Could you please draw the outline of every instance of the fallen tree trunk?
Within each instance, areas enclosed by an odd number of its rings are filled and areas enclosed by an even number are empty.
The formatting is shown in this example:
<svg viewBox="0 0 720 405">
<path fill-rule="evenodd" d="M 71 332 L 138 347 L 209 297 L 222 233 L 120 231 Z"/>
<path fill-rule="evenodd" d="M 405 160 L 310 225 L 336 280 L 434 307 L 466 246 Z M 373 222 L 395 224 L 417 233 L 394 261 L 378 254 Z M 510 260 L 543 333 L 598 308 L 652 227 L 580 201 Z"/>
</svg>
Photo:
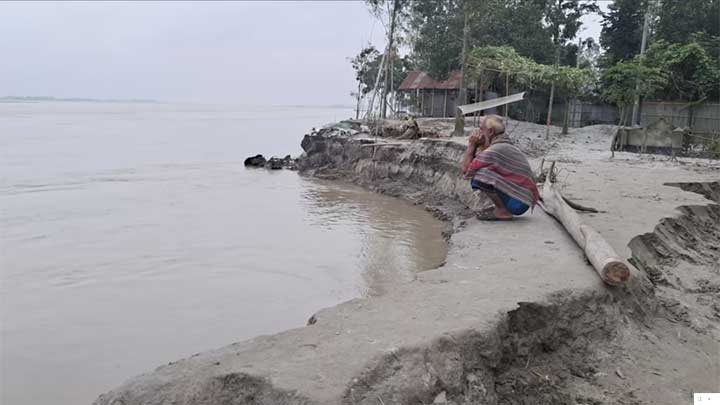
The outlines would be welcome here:
<svg viewBox="0 0 720 405">
<path fill-rule="evenodd" d="M 550 181 L 550 177 L 548 174 L 542 189 L 542 207 L 544 211 L 558 220 L 581 248 L 590 262 L 604 282 L 611 285 L 621 285 L 630 278 L 630 271 L 627 265 L 620 259 L 615 251 L 597 231 L 588 225 L 583 223 L 575 210 L 568 205 L 559 191 Z"/>
</svg>

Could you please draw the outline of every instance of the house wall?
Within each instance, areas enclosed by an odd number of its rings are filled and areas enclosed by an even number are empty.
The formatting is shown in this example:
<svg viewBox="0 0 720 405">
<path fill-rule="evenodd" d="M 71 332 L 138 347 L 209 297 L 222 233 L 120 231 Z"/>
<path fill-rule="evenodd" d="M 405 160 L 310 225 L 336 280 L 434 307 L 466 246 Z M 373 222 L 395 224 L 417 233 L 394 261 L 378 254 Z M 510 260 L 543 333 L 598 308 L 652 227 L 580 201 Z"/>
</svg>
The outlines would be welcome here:
<svg viewBox="0 0 720 405">
<path fill-rule="evenodd" d="M 423 107 L 422 114 L 423 117 L 453 117 L 456 105 L 457 94 L 457 90 L 422 90 Z"/>
<path fill-rule="evenodd" d="M 438 90 L 425 90 L 421 91 L 422 109 L 418 114 L 423 117 L 454 117 L 456 109 L 458 105 L 458 90 L 454 89 L 446 90 L 442 89 Z M 484 100 L 492 99 L 497 97 L 497 93 L 486 91 Z M 494 108 L 486 111 L 486 114 L 496 114 L 498 110 Z M 415 112 L 417 106 L 407 106 L 408 110 Z M 474 89 L 468 89 L 468 97 L 474 94 Z"/>
</svg>

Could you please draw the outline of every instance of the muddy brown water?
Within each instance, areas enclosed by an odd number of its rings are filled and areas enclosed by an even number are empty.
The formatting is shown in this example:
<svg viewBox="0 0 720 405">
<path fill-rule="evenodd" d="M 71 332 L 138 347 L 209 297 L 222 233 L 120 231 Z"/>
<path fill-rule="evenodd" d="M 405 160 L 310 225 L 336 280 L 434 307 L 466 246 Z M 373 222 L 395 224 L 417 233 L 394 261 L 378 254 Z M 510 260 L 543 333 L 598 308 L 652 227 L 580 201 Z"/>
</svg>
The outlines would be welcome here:
<svg viewBox="0 0 720 405">
<path fill-rule="evenodd" d="M 258 152 L 270 155 L 298 154 L 300 137 L 308 128 L 351 115 L 347 110 L 307 108 L 253 108 L 151 104 L 35 103 L 0 105 L 0 404 L 83 404 L 130 377 L 167 362 L 247 338 L 302 326 L 316 310 L 359 296 L 381 294 L 412 278 L 415 272 L 435 268 L 444 261 L 448 249 L 441 235 L 443 224 L 418 207 L 349 185 L 303 178 L 294 172 L 244 169 L 242 159 Z"/>
</svg>

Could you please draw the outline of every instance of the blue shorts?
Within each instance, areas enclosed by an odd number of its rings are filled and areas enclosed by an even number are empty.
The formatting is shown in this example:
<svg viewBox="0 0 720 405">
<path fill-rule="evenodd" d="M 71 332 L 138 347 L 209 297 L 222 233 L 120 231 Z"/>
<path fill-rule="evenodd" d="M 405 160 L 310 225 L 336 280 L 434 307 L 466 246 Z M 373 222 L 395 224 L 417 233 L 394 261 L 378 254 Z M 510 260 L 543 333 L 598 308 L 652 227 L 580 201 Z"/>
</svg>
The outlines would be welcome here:
<svg viewBox="0 0 720 405">
<path fill-rule="evenodd" d="M 529 208 L 529 206 L 522 202 L 516 199 L 509 196 L 501 191 L 497 189 L 492 185 L 484 183 L 474 179 L 471 179 L 471 186 L 473 190 L 481 190 L 488 193 L 494 193 L 498 195 L 507 209 L 514 215 L 521 215 L 525 213 Z"/>
</svg>

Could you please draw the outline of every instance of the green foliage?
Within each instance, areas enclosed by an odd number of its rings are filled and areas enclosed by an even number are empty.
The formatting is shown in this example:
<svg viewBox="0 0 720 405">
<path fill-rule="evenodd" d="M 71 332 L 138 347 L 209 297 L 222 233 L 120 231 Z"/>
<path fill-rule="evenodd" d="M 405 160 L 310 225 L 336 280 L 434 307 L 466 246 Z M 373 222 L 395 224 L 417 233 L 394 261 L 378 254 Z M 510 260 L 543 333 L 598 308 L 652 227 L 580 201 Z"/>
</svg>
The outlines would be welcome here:
<svg viewBox="0 0 720 405">
<path fill-rule="evenodd" d="M 484 46 L 488 45 L 501 46 L 509 46 L 516 50 L 518 54 L 525 56 L 539 63 L 552 63 L 554 56 L 550 31 L 544 22 L 544 13 L 547 0 L 484 0 L 480 2 L 471 2 L 473 11 L 471 36 L 473 40 L 470 46 Z"/>
<path fill-rule="evenodd" d="M 361 50 L 360 54 L 349 60 L 356 74 L 356 81 L 358 81 L 361 95 L 365 95 L 374 90 L 375 82 L 383 55 L 373 46 L 369 46 Z M 399 58 L 393 52 L 392 77 L 393 79 L 392 88 L 397 89 L 409 72 L 411 63 L 408 57 Z M 381 81 L 378 85 L 381 89 L 385 81 Z"/>
<path fill-rule="evenodd" d="M 582 23 L 579 19 L 584 15 L 593 12 L 598 12 L 599 10 L 595 0 L 586 1 L 576 0 L 548 0 L 545 5 L 544 16 L 546 21 L 550 27 L 553 42 L 557 47 L 564 44 L 575 37 Z"/>
<path fill-rule="evenodd" d="M 547 0 L 486 0 L 481 1 L 467 0 L 425 0 L 410 2 L 410 18 L 407 26 L 413 55 L 418 68 L 427 72 L 436 79 L 445 78 L 451 71 L 460 69 L 464 13 L 468 13 L 470 30 L 469 47 L 473 47 L 482 45 L 509 46 L 513 48 L 520 54 L 540 63 L 552 63 L 555 53 L 550 30 L 545 22 L 545 13 Z M 576 45 L 561 46 L 562 61 L 574 64 L 575 60 L 570 57 L 576 54 Z"/>
<path fill-rule="evenodd" d="M 517 74 L 524 72 L 528 69 L 528 65 L 536 62 L 520 55 L 512 47 L 506 46 L 484 46 L 472 50 L 469 57 L 469 65 L 479 74 L 486 69 L 490 69 Z"/>
<path fill-rule="evenodd" d="M 359 88 L 362 95 L 369 93 L 373 89 L 375 78 L 378 72 L 380 61 L 380 52 L 373 46 L 369 46 L 360 51 L 360 53 L 350 60 L 350 62 L 356 74 L 356 79 L 359 83 Z"/>
<path fill-rule="evenodd" d="M 491 45 L 475 49 L 470 57 L 469 79 L 478 79 L 482 73 L 490 81 L 496 74 L 481 68 L 485 63 L 487 68 L 511 72 L 514 83 L 527 87 L 546 86 L 554 79 L 563 82 L 558 84 L 559 91 L 574 95 L 586 88 L 593 74 L 586 70 L 579 74 L 576 68 L 550 69 L 549 65 L 559 60 L 560 64 L 575 64 L 577 55 L 585 48 L 592 49 L 593 43 L 583 43 L 580 49 L 576 43 L 568 43 L 577 33 L 581 25 L 580 16 L 599 10 L 594 1 L 574 0 L 399 0 L 401 9 L 400 25 L 406 34 L 415 68 L 426 72 L 436 79 L 446 78 L 451 71 L 460 69 L 462 48 L 463 28 L 467 17 L 470 32 L 469 45 L 471 49 L 480 45 Z M 379 17 L 386 14 L 395 0 L 365 0 L 372 12 Z M 372 84 L 363 78 L 366 91 L 370 91 Z M 585 60 L 586 66 L 592 65 Z"/>
<path fill-rule="evenodd" d="M 529 58 L 519 55 L 513 48 L 506 46 L 487 46 L 476 48 L 471 51 L 469 58 L 469 65 L 471 77 L 477 80 L 490 81 L 500 72 L 506 72 L 513 77 L 514 82 L 524 87 L 534 88 L 538 86 L 547 84 L 552 76 L 552 70 L 549 66 L 538 63 Z"/>
<path fill-rule="evenodd" d="M 565 66 L 560 66 L 555 77 L 557 87 L 560 94 L 571 97 L 579 96 L 590 92 L 593 86 L 598 80 L 596 73 L 592 70 L 587 68 L 577 68 Z"/>
<path fill-rule="evenodd" d="M 600 37 L 600 42 L 605 51 L 603 59 L 603 65 L 607 66 L 611 66 L 620 61 L 631 59 L 640 52 L 645 10 L 647 6 L 647 0 L 617 0 L 608 6 L 609 12 L 605 14 Z"/>
<path fill-rule="evenodd" d="M 720 71 L 717 61 L 712 59 L 707 52 L 699 43 L 695 42 L 685 44 L 669 43 L 661 39 L 650 46 L 645 57 L 645 63 L 649 66 L 654 66 L 658 68 L 669 78 L 662 90 L 663 98 L 673 100 L 679 99 L 692 101 L 707 97 L 713 99 L 717 99 L 719 95 Z"/>
<path fill-rule="evenodd" d="M 713 36 L 704 32 L 698 32 L 691 34 L 689 42 L 694 42 L 700 45 L 706 52 L 710 58 L 716 60 L 720 60 L 720 36 Z"/>
<path fill-rule="evenodd" d="M 536 88 L 540 86 L 549 86 L 554 80 L 560 93 L 571 97 L 578 96 L 588 91 L 597 80 L 595 73 L 590 69 L 583 69 L 566 66 L 555 67 L 538 63 L 529 58 L 519 55 L 513 48 L 505 46 L 498 47 L 492 46 L 487 46 L 473 49 L 469 57 L 469 76 L 476 80 L 491 80 L 497 75 L 497 71 L 510 74 L 515 84 L 528 88 Z"/>
<path fill-rule="evenodd" d="M 635 60 L 627 62 L 620 62 L 605 71 L 601 77 L 602 87 L 602 98 L 608 102 L 617 105 L 621 110 L 633 103 L 637 85 L 637 94 L 641 97 L 646 97 L 651 95 L 667 84 L 667 76 L 658 68 L 643 66 Z"/>
<path fill-rule="evenodd" d="M 608 67 L 622 60 L 631 60 L 640 50 L 645 11 L 650 7 L 651 13 L 649 43 L 656 41 L 664 41 L 668 43 L 685 44 L 694 42 L 703 47 L 710 57 L 715 59 L 720 58 L 720 0 L 666 0 L 662 1 L 642 0 L 616 0 L 609 6 L 610 12 L 605 14 L 600 40 L 605 52 L 602 65 Z"/>
<path fill-rule="evenodd" d="M 659 20 L 657 26 L 656 38 L 671 43 L 687 43 L 692 40 L 693 33 L 701 33 L 709 38 L 716 37 L 720 37 L 720 0 L 665 0 L 660 3 L 658 14 Z M 718 55 L 713 55 L 717 58 Z"/>
<path fill-rule="evenodd" d="M 461 62 L 460 58 L 462 46 L 462 35 L 464 20 L 461 0 L 430 0 L 413 2 L 411 6 L 409 27 L 413 54 L 419 68 L 437 79 L 445 78 L 453 70 L 459 69 Z"/>
</svg>

